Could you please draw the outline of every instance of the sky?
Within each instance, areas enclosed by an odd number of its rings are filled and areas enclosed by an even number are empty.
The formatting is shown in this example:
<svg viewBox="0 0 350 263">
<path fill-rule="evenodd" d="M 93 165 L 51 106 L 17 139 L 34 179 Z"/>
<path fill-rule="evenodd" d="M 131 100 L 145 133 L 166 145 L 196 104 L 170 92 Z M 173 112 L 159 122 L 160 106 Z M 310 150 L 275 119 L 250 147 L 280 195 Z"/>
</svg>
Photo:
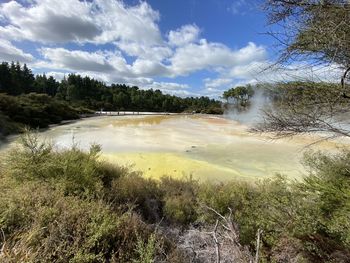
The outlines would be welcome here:
<svg viewBox="0 0 350 263">
<path fill-rule="evenodd" d="M 138 86 L 143 89 L 159 89 L 163 92 L 180 96 L 208 96 L 216 99 L 229 88 L 259 81 L 282 80 L 297 76 L 302 77 L 311 73 L 297 70 L 298 65 L 289 66 L 290 72 L 274 70 L 264 70 L 276 60 L 277 52 L 272 38 L 265 33 L 273 29 L 268 26 L 266 14 L 261 9 L 262 0 L 149 0 L 145 1 L 131 0 L 28 0 L 8 1 L 0 0 L 0 61 L 17 61 L 28 64 L 35 74 L 46 74 L 61 79 L 70 73 L 85 75 L 101 80 L 107 83 L 124 83 Z M 322 77 L 325 73 L 318 71 L 318 75 Z"/>
</svg>

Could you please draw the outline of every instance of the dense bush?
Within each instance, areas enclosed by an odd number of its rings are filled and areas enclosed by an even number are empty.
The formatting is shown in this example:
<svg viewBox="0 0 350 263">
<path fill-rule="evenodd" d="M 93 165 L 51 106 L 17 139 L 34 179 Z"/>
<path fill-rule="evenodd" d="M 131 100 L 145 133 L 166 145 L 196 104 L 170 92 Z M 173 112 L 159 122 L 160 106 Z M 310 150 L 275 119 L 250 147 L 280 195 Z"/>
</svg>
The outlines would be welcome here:
<svg viewBox="0 0 350 263">
<path fill-rule="evenodd" d="M 146 208 L 142 207 L 151 197 L 161 204 L 161 196 L 157 196 L 157 192 L 161 193 L 160 189 L 154 181 L 146 180 L 134 173 L 129 173 L 127 169 L 109 164 L 99 160 L 99 147 L 93 144 L 89 152 L 84 152 L 75 147 L 64 151 L 57 151 L 52 145 L 42 142 L 35 136 L 26 133 L 22 138 L 21 146 L 13 150 L 2 159 L 0 182 L 2 189 L 0 196 L 0 227 L 2 235 L 0 245 L 4 248 L 0 253 L 0 262 L 152 262 L 143 260 L 156 257 L 164 261 L 164 253 L 170 254 L 175 253 L 176 247 L 168 240 L 155 233 L 154 228 L 143 221 L 148 217 L 150 221 L 156 222 L 154 218 L 150 218 L 152 207 Z M 140 210 L 133 206 L 138 202 L 141 206 Z M 144 211 L 140 216 L 134 212 Z"/>
<path fill-rule="evenodd" d="M 66 102 L 58 101 L 45 94 L 39 94 L 31 93 L 26 95 L 16 96 L 16 97 L 7 95 L 0 93 L 0 134 L 7 135 L 11 133 L 19 132 L 23 130 L 25 126 L 33 128 L 46 128 L 49 124 L 59 123 L 65 120 L 79 119 L 79 114 L 92 112 L 83 108 L 75 108 L 67 104 Z"/>
<path fill-rule="evenodd" d="M 0 139 L 1 141 L 2 137 L 6 136 L 10 134 L 16 133 L 21 130 L 22 125 L 18 123 L 12 121 L 9 117 L 4 115 L 0 112 Z"/>
<path fill-rule="evenodd" d="M 217 184 L 200 183 L 191 179 L 178 180 L 167 177 L 156 180 L 146 179 L 139 174 L 103 161 L 99 158 L 100 148 L 94 144 L 88 153 L 74 147 L 60 152 L 49 144 L 40 142 L 36 136 L 25 134 L 22 138 L 22 146 L 13 150 L 2 159 L 0 167 L 0 183 L 2 187 L 0 194 L 0 262 L 189 262 L 188 245 L 183 239 L 190 235 L 182 234 L 189 228 L 195 228 L 200 235 L 212 235 L 206 229 L 211 228 L 218 217 L 215 211 L 225 216 L 231 208 L 233 219 L 239 230 L 239 243 L 253 253 L 256 248 L 256 234 L 258 229 L 263 229 L 260 262 L 349 262 L 350 254 L 350 153 L 346 151 L 330 156 L 319 153 L 310 153 L 305 158 L 305 163 L 310 169 L 310 174 L 301 181 L 289 181 L 281 175 L 255 183 L 233 182 Z M 179 244 L 180 239 L 186 246 Z"/>
</svg>

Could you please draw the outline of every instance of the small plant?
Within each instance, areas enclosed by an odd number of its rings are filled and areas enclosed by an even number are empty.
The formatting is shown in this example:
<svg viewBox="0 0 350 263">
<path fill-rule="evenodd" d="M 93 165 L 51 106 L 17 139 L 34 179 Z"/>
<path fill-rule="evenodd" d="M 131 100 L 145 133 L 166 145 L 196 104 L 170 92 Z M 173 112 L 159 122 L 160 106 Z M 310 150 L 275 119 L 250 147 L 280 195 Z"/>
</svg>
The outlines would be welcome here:
<svg viewBox="0 0 350 263">
<path fill-rule="evenodd" d="M 133 260 L 133 263 L 151 263 L 155 262 L 156 244 L 156 237 L 154 233 L 152 233 L 149 237 L 147 241 L 144 241 L 138 234 L 137 236 L 137 240 L 135 252 L 137 253 L 138 257 L 138 258 Z"/>
</svg>

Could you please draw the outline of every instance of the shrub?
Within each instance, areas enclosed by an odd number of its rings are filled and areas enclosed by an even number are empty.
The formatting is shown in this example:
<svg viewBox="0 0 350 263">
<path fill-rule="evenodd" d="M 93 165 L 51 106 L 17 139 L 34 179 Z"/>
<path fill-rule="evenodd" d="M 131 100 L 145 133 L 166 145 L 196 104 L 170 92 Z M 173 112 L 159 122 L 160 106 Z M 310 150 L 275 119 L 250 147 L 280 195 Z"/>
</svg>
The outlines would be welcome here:
<svg viewBox="0 0 350 263">
<path fill-rule="evenodd" d="M 197 210 L 197 199 L 198 183 L 191 178 L 186 179 L 184 180 L 174 179 L 170 177 L 161 177 L 160 188 L 162 189 L 164 196 L 164 215 L 169 221 L 173 223 L 177 223 L 181 225 L 187 225 L 196 221 L 198 217 Z"/>
<path fill-rule="evenodd" d="M 11 96 L 1 93 L 0 94 L 0 133 L 4 136 L 9 134 L 21 132 L 25 126 L 33 128 L 47 128 L 50 124 L 59 123 L 65 120 L 79 119 L 79 114 L 86 113 L 91 113 L 91 111 L 85 108 L 75 108 L 62 101 L 57 100 L 45 94 L 39 94 L 33 93 L 17 96 Z"/>
<path fill-rule="evenodd" d="M 162 217 L 162 194 L 158 186 L 156 181 L 151 180 L 143 178 L 139 174 L 135 173 L 131 173 L 113 181 L 109 197 L 112 203 L 116 207 L 123 207 L 124 211 L 132 207 L 136 211 L 141 214 L 144 219 L 149 222 L 159 222 Z"/>
<path fill-rule="evenodd" d="M 41 185 L 35 182 L 26 186 L 22 185 L 5 198 L 1 198 L 0 215 L 0 224 L 6 238 L 6 242 L 0 242 L 0 246 L 4 246 L 4 253 L 0 255 L 0 262 L 131 262 L 133 258 L 139 258 L 139 253 L 137 249 L 137 240 L 148 243 L 151 239 L 156 243 L 155 236 L 151 237 L 151 229 L 136 216 L 128 213 L 124 214 L 116 213 L 100 200 L 87 200 L 72 196 L 65 196 L 60 192 L 54 190 L 47 184 Z"/>
<path fill-rule="evenodd" d="M 36 134 L 25 133 L 21 138 L 21 146 L 12 150 L 6 159 L 7 163 L 7 170 L 10 175 L 17 180 L 22 182 L 28 180 L 50 182 L 55 188 L 60 189 L 67 195 L 76 195 L 88 197 L 99 195 L 103 195 L 107 188 L 111 186 L 113 180 L 127 173 L 125 169 L 115 166 L 99 160 L 100 147 L 97 145 L 92 145 L 89 152 L 84 152 L 75 146 L 70 149 L 62 151 L 55 150 L 50 143 L 42 142 Z"/>
<path fill-rule="evenodd" d="M 288 181 L 283 175 L 252 183 L 234 182 L 218 184 L 200 184 L 192 179 L 182 180 L 164 177 L 158 181 L 144 178 L 141 174 L 101 161 L 99 157 L 100 146 L 92 145 L 89 152 L 84 152 L 75 147 L 60 152 L 50 144 L 41 142 L 36 135 L 24 134 L 21 140 L 22 146 L 12 151 L 0 162 L 0 234 L 0 262 L 188 262 L 187 254 L 183 250 L 176 247 L 176 242 L 181 236 L 182 231 L 191 226 L 201 226 L 195 230 L 209 229 L 218 217 L 205 207 L 210 207 L 224 215 L 232 208 L 234 223 L 237 223 L 240 245 L 247 245 L 251 251 L 255 251 L 257 230 L 262 228 L 261 262 L 347 262 L 350 257 L 350 151 L 344 151 L 336 155 L 327 155 L 319 153 L 310 153 L 305 158 L 305 163 L 310 169 L 310 175 L 299 181 Z"/>
</svg>

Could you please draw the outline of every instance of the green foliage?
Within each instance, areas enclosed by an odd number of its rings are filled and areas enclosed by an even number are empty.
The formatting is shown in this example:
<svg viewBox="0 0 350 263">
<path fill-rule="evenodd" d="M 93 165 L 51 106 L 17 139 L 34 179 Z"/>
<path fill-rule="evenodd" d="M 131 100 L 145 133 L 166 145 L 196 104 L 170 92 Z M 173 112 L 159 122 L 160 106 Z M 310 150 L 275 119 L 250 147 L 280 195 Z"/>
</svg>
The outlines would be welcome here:
<svg viewBox="0 0 350 263">
<path fill-rule="evenodd" d="M 144 90 L 134 86 L 131 87 L 124 84 L 113 84 L 109 86 L 102 82 L 88 77 L 83 77 L 79 75 L 71 74 L 60 82 L 56 81 L 52 76 L 38 75 L 35 77 L 25 64 L 22 68 L 19 63 L 10 65 L 4 62 L 0 64 L 0 93 L 5 93 L 16 96 L 22 94 L 27 94 L 32 92 L 46 94 L 45 101 L 55 101 L 48 97 L 54 97 L 59 100 L 69 102 L 70 105 L 81 106 L 96 110 L 105 109 L 105 110 L 126 111 L 124 110 L 137 111 L 172 112 L 194 111 L 206 113 L 223 114 L 220 110 L 220 102 L 203 96 L 196 98 L 193 97 L 185 98 L 164 94 L 159 90 Z M 43 123 L 46 116 L 38 116 L 38 122 Z M 56 109 L 50 112 L 53 119 Z M 22 122 L 28 116 L 23 116 Z M 29 110 L 33 110 L 31 106 Z M 60 114 L 55 115 L 60 116 Z"/>
<path fill-rule="evenodd" d="M 109 196 L 113 205 L 117 207 L 121 207 L 125 210 L 129 209 L 130 206 L 142 216 L 146 220 L 150 222 L 156 222 L 161 220 L 162 212 L 162 193 L 156 181 L 143 178 L 139 174 L 131 173 L 126 176 L 122 177 L 113 181 L 113 182 Z"/>
<path fill-rule="evenodd" d="M 225 216 L 232 209 L 234 222 L 238 225 L 241 245 L 248 245 L 254 252 L 257 230 L 262 228 L 261 262 L 346 262 L 350 255 L 350 174 L 350 152 L 345 150 L 336 155 L 327 155 L 320 153 L 309 153 L 305 158 L 305 163 L 310 169 L 310 174 L 301 181 L 288 181 L 283 175 L 253 183 L 235 181 L 221 184 L 200 184 L 192 179 L 180 180 L 164 177 L 157 181 L 144 178 L 138 173 L 131 173 L 127 169 L 103 162 L 99 157 L 100 147 L 94 144 L 88 153 L 75 148 L 58 151 L 51 145 L 40 141 L 33 135 L 25 134 L 22 138 L 22 147 L 14 150 L 4 159 L 0 168 L 0 183 L 2 187 L 0 194 L 0 227 L 1 233 L 0 245 L 4 252 L 0 252 L 0 261 L 10 262 L 188 262 L 188 258 L 176 247 L 173 237 L 163 235 L 167 228 L 186 228 L 194 223 L 201 226 L 209 226 L 217 220 L 217 215 L 207 208 L 211 207 Z M 163 232 L 158 232 L 153 224 L 162 222 Z M 167 255 L 168 261 L 163 256 Z"/>
<path fill-rule="evenodd" d="M 254 91 L 252 86 L 250 85 L 246 85 L 248 86 L 239 86 L 228 90 L 223 93 L 223 98 L 227 100 L 228 101 L 233 100 L 234 103 L 240 106 L 248 106 L 250 98 L 254 95 Z"/>
<path fill-rule="evenodd" d="M 156 246 L 156 238 L 154 234 L 153 235 L 152 233 L 146 243 L 142 238 L 138 237 L 137 242 L 136 248 L 135 250 L 136 252 L 139 256 L 140 257 L 132 262 L 135 263 L 152 263 L 154 262 Z"/>
<path fill-rule="evenodd" d="M 34 84 L 34 76 L 31 71 L 24 63 L 22 68 L 18 61 L 16 64 L 13 61 L 10 65 L 6 62 L 2 62 L 0 65 L 0 92 L 4 92 L 13 95 L 18 95 L 22 93 L 28 93 L 33 92 Z"/>
<path fill-rule="evenodd" d="M 0 247 L 4 247 L 0 255 L 0 262 L 150 262 L 151 255 L 160 258 L 164 257 L 160 252 L 172 253 L 176 246 L 162 242 L 162 237 L 153 235 L 154 230 L 150 226 L 143 222 L 143 218 L 131 211 L 134 202 L 132 198 L 145 202 L 149 195 L 154 195 L 150 190 L 151 184 L 156 192 L 161 193 L 155 181 L 142 181 L 143 177 L 138 177 L 124 168 L 105 163 L 99 159 L 100 146 L 92 145 L 89 152 L 83 152 L 76 147 L 62 151 L 57 151 L 52 145 L 39 141 L 35 135 L 29 134 L 24 134 L 21 139 L 21 147 L 9 152 L 0 170 L 0 183 L 2 187 L 0 194 L 0 228 L 1 232 Z M 139 189 L 134 190 L 134 179 L 139 182 L 147 182 L 144 186 L 139 185 Z M 162 203 L 162 196 L 156 196 L 157 202 Z M 142 191 L 146 192 L 142 198 Z M 129 208 L 125 209 L 126 202 Z"/>
<path fill-rule="evenodd" d="M 3 115 L 0 111 L 0 140 L 2 139 L 1 136 L 7 136 L 7 135 L 15 133 L 21 130 L 21 124 L 14 122 L 7 116 Z"/>
<path fill-rule="evenodd" d="M 17 262 L 130 262 L 134 258 L 138 258 L 136 238 L 149 240 L 149 230 L 141 221 L 130 214 L 119 214 L 112 210 L 105 204 L 98 200 L 87 200 L 72 196 L 68 197 L 53 189 L 47 184 L 29 183 L 25 186 L 23 185 L 7 196 L 8 200 L 0 207 L 0 225 L 5 234 L 7 242 L 2 244 L 5 248 L 6 252 L 4 260 Z M 143 235 L 135 235 L 136 232 Z"/>
<path fill-rule="evenodd" d="M 88 77 L 83 77 L 79 75 L 71 74 L 60 82 L 56 81 L 52 76 L 40 75 L 34 76 L 30 69 L 25 65 L 4 62 L 0 64 L 0 136 L 5 136 L 12 133 L 20 133 L 26 125 L 32 128 L 46 128 L 51 124 L 60 123 L 60 121 L 78 119 L 81 114 L 90 114 L 102 109 L 106 110 L 123 111 L 129 110 L 134 111 L 173 112 L 192 112 L 212 114 L 222 114 L 221 103 L 217 101 L 204 96 L 196 98 L 192 97 L 185 98 L 164 94 L 159 90 L 142 90 L 135 86 L 131 87 L 124 84 L 113 84 L 109 86 L 102 82 Z"/>
<path fill-rule="evenodd" d="M 305 183 L 300 188 L 307 193 L 310 198 L 318 201 L 314 204 L 318 213 L 317 222 L 314 227 L 314 233 L 305 239 L 314 249 L 315 256 L 324 256 L 325 251 L 317 251 L 321 248 L 332 249 L 336 249 L 340 246 L 350 248 L 350 172 L 349 168 L 350 154 L 348 150 L 335 155 L 326 155 L 318 153 L 310 153 L 306 155 L 305 161 L 308 166 L 312 169 L 312 173 L 305 179 Z"/>
<path fill-rule="evenodd" d="M 184 225 L 195 222 L 198 216 L 197 211 L 197 202 L 198 182 L 194 181 L 191 177 L 185 180 L 177 180 L 170 177 L 163 177 L 161 180 L 160 187 L 163 191 L 164 195 L 164 215 L 170 222 L 179 224 Z"/>
<path fill-rule="evenodd" d="M 271 23 L 276 24 L 283 27 L 282 33 L 276 33 L 275 36 L 283 46 L 284 50 L 281 55 L 281 60 L 290 62 L 288 59 L 311 61 L 318 63 L 335 63 L 344 67 L 348 68 L 350 64 L 350 26 L 344 21 L 349 21 L 350 17 L 350 13 L 349 2 L 344 0 L 333 0 L 295 1 L 270 0 L 266 0 L 265 8 L 269 13 Z M 291 29 L 290 24 L 295 24 Z"/>
<path fill-rule="evenodd" d="M 35 134 L 25 133 L 21 138 L 21 147 L 12 150 L 12 153 L 8 156 L 7 161 L 9 166 L 8 171 L 13 178 L 22 182 L 26 180 L 37 181 L 43 181 L 52 183 L 57 188 L 62 190 L 65 195 L 92 196 L 101 194 L 103 189 L 112 185 L 112 181 L 125 173 L 124 169 L 107 164 L 98 159 L 100 150 L 99 145 L 92 145 L 88 153 L 82 151 L 75 146 L 71 149 L 60 152 L 54 150 L 51 144 L 45 142 L 41 142 Z"/>
<path fill-rule="evenodd" d="M 15 97 L 0 93 L 0 121 L 5 122 L 5 128 L 0 128 L 0 133 L 5 134 L 16 132 L 20 132 L 25 125 L 34 128 L 45 128 L 54 123 L 58 123 L 64 120 L 70 120 L 79 118 L 79 111 L 66 103 L 58 101 L 45 94 L 38 94 L 32 93 Z"/>
<path fill-rule="evenodd" d="M 291 82 L 283 83 L 283 82 L 275 84 L 269 88 L 269 92 L 267 95 L 271 97 L 275 101 L 281 103 L 297 103 L 301 105 L 310 106 L 316 104 L 322 104 L 329 103 L 335 101 L 342 102 L 341 98 L 339 98 L 339 92 L 341 92 L 341 89 L 338 84 L 322 82 L 302 81 L 293 81 Z"/>
<path fill-rule="evenodd" d="M 235 222 L 239 225 L 241 243 L 255 247 L 255 236 L 257 229 L 264 229 L 262 255 L 269 262 L 278 259 L 280 263 L 293 258 L 301 262 L 341 262 L 350 255 L 349 233 L 350 199 L 350 185 L 349 166 L 350 156 L 349 151 L 345 151 L 335 156 L 318 153 L 310 154 L 305 157 L 305 163 L 311 169 L 311 174 L 302 181 L 288 182 L 285 177 L 278 176 L 274 178 L 261 181 L 254 185 L 243 183 L 233 183 L 214 185 L 206 184 L 201 186 L 198 197 L 201 203 L 213 208 L 221 214 L 228 214 L 228 208 L 232 209 Z M 217 216 L 205 208 L 201 215 L 201 220 L 213 222 Z"/>
</svg>

